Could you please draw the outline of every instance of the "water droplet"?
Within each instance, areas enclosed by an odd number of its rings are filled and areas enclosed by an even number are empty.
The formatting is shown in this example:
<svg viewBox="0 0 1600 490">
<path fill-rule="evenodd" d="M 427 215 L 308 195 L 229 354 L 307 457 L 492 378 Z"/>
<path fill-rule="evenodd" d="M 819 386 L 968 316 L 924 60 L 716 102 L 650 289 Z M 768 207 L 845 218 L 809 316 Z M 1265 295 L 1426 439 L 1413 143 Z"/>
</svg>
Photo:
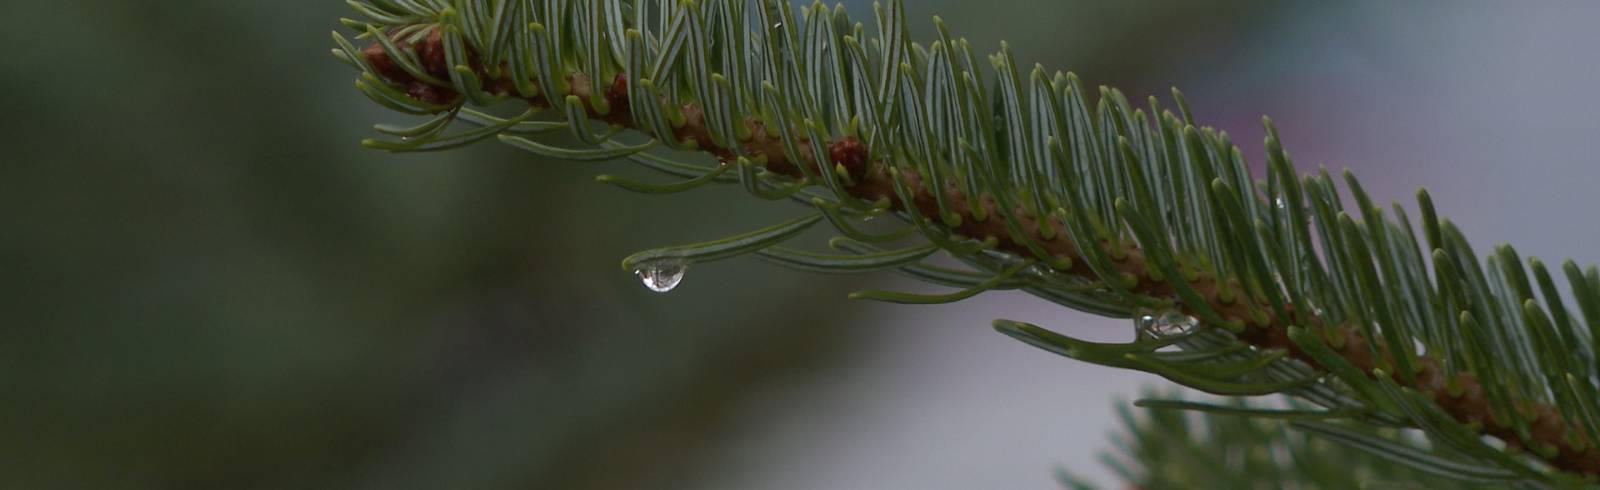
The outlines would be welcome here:
<svg viewBox="0 0 1600 490">
<path fill-rule="evenodd" d="M 779 29 L 783 27 L 783 23 L 781 22 L 775 22 L 772 26 L 773 29 Z"/>
<path fill-rule="evenodd" d="M 1030 267 L 1029 270 L 1032 275 L 1045 278 L 1055 278 L 1061 276 L 1061 275 L 1048 265 L 1042 264 L 1037 264 Z"/>
<path fill-rule="evenodd" d="M 1165 310 L 1156 312 L 1146 311 L 1135 316 L 1136 340 L 1159 339 L 1186 334 L 1196 326 L 1198 321 L 1194 318 L 1176 310 Z"/>
<path fill-rule="evenodd" d="M 636 275 L 640 278 L 644 286 L 652 291 L 660 293 L 669 292 L 679 285 L 687 269 L 687 264 L 676 260 L 660 260 L 641 264 L 635 270 Z"/>
<path fill-rule="evenodd" d="M 1280 209 L 1286 209 L 1287 207 L 1285 200 L 1281 197 L 1276 197 L 1274 200 L 1275 206 Z"/>
</svg>

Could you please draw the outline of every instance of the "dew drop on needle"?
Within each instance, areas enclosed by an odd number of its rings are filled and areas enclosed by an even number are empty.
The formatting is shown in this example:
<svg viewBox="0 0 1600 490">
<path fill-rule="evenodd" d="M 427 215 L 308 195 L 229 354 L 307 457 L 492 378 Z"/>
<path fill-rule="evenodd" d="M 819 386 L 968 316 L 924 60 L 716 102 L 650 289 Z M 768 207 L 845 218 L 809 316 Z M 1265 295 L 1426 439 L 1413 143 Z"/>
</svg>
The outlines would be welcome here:
<svg viewBox="0 0 1600 490">
<path fill-rule="evenodd" d="M 1163 310 L 1161 311 L 1146 311 L 1135 316 L 1136 340 L 1158 339 L 1186 334 L 1198 323 L 1196 319 L 1176 310 Z"/>
<path fill-rule="evenodd" d="M 672 290 L 680 284 L 687 269 L 687 264 L 680 261 L 670 260 L 659 260 L 640 264 L 634 271 L 645 287 L 655 292 L 664 293 Z"/>
</svg>

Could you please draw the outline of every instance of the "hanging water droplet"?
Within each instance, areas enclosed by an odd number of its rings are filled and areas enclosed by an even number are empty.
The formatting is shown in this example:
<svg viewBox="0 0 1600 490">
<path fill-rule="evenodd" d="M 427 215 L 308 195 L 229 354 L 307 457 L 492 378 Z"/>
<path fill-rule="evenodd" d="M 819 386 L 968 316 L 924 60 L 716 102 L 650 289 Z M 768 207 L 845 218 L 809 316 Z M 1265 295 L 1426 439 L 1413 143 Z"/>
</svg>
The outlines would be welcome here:
<svg viewBox="0 0 1600 490">
<path fill-rule="evenodd" d="M 1029 268 L 1031 274 L 1038 277 L 1047 278 L 1057 278 L 1063 276 L 1047 264 L 1037 264 Z"/>
<path fill-rule="evenodd" d="M 635 273 L 641 280 L 644 286 L 652 291 L 660 293 L 669 292 L 679 285 L 688 267 L 686 263 L 675 260 L 659 260 L 641 264 L 635 269 Z"/>
<path fill-rule="evenodd" d="M 1186 334 L 1194 328 L 1198 321 L 1194 318 L 1176 310 L 1164 310 L 1154 312 L 1146 311 L 1135 316 L 1136 340 L 1159 339 Z"/>
<path fill-rule="evenodd" d="M 1286 209 L 1287 207 L 1285 200 L 1281 196 L 1274 199 L 1275 206 L 1279 209 Z"/>
</svg>

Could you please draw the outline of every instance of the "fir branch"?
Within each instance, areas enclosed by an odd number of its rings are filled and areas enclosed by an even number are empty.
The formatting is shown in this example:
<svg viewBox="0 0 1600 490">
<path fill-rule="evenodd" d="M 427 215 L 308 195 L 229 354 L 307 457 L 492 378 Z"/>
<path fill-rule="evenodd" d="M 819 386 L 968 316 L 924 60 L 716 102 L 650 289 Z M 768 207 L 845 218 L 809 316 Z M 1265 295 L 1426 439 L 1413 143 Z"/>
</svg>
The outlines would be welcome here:
<svg viewBox="0 0 1600 490">
<path fill-rule="evenodd" d="M 1416 441 L 1396 429 L 1317 422 L 1329 413 L 1291 402 L 1289 409 L 1262 409 L 1237 400 L 1220 405 L 1180 400 L 1139 400 L 1134 405 L 1153 409 L 1137 415 L 1120 403 L 1117 411 L 1122 427 L 1111 436 L 1114 449 L 1101 455 L 1101 462 L 1136 489 L 1201 488 L 1258 489 L 1495 488 L 1512 485 L 1517 476 L 1492 468 L 1456 468 L 1442 451 L 1414 448 Z M 1097 488 L 1073 475 L 1070 467 L 1057 472 L 1063 487 L 1078 490 Z M 1203 406 L 1203 416 L 1181 411 Z M 1403 459 L 1388 456 L 1396 451 L 1408 453 Z M 1461 473 L 1474 475 L 1470 482 L 1458 478 Z M 1407 464 L 1398 461 L 1422 461 L 1427 464 Z"/>
<path fill-rule="evenodd" d="M 1531 260 L 1532 278 L 1513 249 L 1502 247 L 1482 267 L 1459 230 L 1435 215 L 1426 194 L 1419 195 L 1424 243 L 1400 207 L 1391 220 L 1346 173 L 1346 187 L 1359 202 L 1360 221 L 1344 211 L 1338 188 L 1327 173 L 1299 177 L 1269 120 L 1267 180 L 1259 186 L 1227 134 L 1197 125 L 1176 89 L 1177 116 L 1151 98 L 1148 112 L 1134 108 L 1120 92 L 1102 86 L 1094 103 L 1076 76 L 1032 69 L 1025 77 L 1004 45 L 984 70 L 969 44 L 936 20 L 941 39 L 926 46 L 910 42 L 900 2 L 877 8 L 878 36 L 871 38 L 840 9 L 814 5 L 798 16 L 784 3 L 739 1 L 353 0 L 368 21 L 346 20 L 370 45 L 360 50 L 338 33 L 335 55 L 364 71 L 356 85 L 368 98 L 400 112 L 437 116 L 413 128 L 381 128 L 402 141 L 367 143 L 393 152 L 445 149 L 492 136 L 540 155 L 576 160 L 627 158 L 692 179 L 667 191 L 723 181 L 732 172 L 754 196 L 815 204 L 832 223 L 885 213 L 904 219 L 933 244 L 977 269 L 944 273 L 915 263 L 885 265 L 934 282 L 965 285 L 957 299 L 991 288 L 1020 288 L 1065 306 L 1106 315 L 1179 319 L 1190 335 L 1170 342 L 1096 346 L 1011 321 L 996 323 L 1001 331 L 1064 355 L 1106 365 L 1147 370 L 1192 387 L 1236 394 L 1290 393 L 1370 423 L 1402 423 L 1455 448 L 1458 461 L 1502 467 L 1534 482 L 1559 483 L 1600 474 L 1595 345 L 1600 335 L 1600 272 L 1563 265 L 1587 330 L 1568 311 L 1542 263 Z M 468 109 L 513 99 L 556 116 L 549 121 L 498 117 Z M 708 152 L 721 163 L 716 168 L 673 162 L 650 153 L 654 146 Z M 726 253 L 692 247 L 672 249 L 675 258 L 718 258 L 774 246 L 788 235 Z M 563 128 L 591 149 L 558 148 L 525 136 Z M 649 136 L 645 144 L 625 144 L 589 126 L 596 121 Z M 826 266 L 818 257 L 776 249 L 763 255 L 807 269 Z M 1508 456 L 1479 437 L 1482 433 L 1529 454 Z M 478 123 L 480 128 L 446 135 L 455 121 Z M 1187 351 L 1181 357 L 1156 349 L 1173 342 Z"/>
</svg>

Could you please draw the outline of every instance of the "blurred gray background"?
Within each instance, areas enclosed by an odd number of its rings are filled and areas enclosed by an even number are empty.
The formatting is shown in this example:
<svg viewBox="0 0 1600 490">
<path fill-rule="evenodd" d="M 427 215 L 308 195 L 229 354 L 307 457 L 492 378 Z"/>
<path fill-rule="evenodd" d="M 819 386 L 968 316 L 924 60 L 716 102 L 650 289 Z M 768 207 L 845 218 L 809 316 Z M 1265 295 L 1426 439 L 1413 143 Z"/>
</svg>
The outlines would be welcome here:
<svg viewBox="0 0 1600 490">
<path fill-rule="evenodd" d="M 1160 380 L 1059 359 L 991 332 L 992 317 L 1028 320 L 1097 340 L 1129 339 L 1132 326 L 1068 312 L 1022 296 L 998 294 L 951 306 L 911 307 L 847 302 L 845 292 L 864 287 L 922 288 L 891 277 L 817 277 L 745 259 L 696 267 L 676 292 L 652 295 L 615 264 L 637 249 L 706 239 L 799 215 L 794 205 L 757 203 L 728 187 L 669 197 L 643 197 L 592 183 L 593 174 L 627 172 L 622 164 L 550 163 L 493 143 L 441 154 L 396 156 L 360 149 L 371 123 L 403 120 L 364 101 L 351 87 L 353 73 L 327 55 L 337 17 L 354 15 L 340 2 L 63 1 L 11 5 L 0 60 L 0 217 L 0 488 L 1050 488 L 1056 466 L 1112 482 L 1093 459 L 1112 427 L 1112 403 Z M 1600 231 L 1590 201 L 1600 183 L 1599 4 L 1584 2 L 1277 3 L 917 1 L 908 10 L 920 21 L 940 12 L 957 33 L 989 48 L 1008 38 L 1021 62 L 1075 70 L 1091 84 L 1114 84 L 1136 98 L 1182 86 L 1202 121 L 1233 133 L 1254 162 L 1261 161 L 1259 115 L 1272 114 L 1303 171 L 1320 164 L 1356 169 L 1376 199 L 1406 201 L 1423 185 L 1480 247 L 1512 241 L 1527 255 L 1594 263 Z M 918 21 L 913 33 L 926 42 L 931 23 Z"/>
</svg>

